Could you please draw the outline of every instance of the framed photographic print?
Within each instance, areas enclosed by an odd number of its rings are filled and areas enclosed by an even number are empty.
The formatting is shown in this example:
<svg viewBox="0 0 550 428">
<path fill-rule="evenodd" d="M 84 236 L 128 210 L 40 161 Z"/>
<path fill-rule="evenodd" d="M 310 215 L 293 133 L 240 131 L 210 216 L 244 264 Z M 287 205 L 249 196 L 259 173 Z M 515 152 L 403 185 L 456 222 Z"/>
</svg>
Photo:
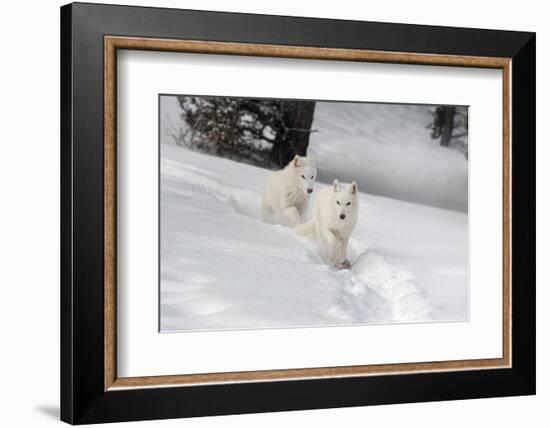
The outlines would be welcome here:
<svg viewBox="0 0 550 428">
<path fill-rule="evenodd" d="M 61 8 L 61 190 L 62 194 L 61 369 L 61 420 L 75 424 L 535 394 L 535 37 L 533 33 L 73 3 Z"/>
</svg>

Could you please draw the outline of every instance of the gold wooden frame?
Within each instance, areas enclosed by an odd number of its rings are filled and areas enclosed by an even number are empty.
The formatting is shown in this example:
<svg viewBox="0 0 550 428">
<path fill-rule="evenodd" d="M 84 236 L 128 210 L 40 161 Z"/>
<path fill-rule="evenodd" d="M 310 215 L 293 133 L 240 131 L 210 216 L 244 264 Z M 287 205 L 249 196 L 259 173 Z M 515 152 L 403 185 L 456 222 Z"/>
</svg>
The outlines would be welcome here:
<svg viewBox="0 0 550 428">
<path fill-rule="evenodd" d="M 504 368 L 511 368 L 511 209 L 511 58 L 465 56 L 308 47 L 184 40 L 105 36 L 104 41 L 104 387 L 105 391 L 112 389 L 227 383 L 318 378 L 352 377 L 374 375 Z M 121 378 L 117 377 L 116 362 L 116 136 L 116 53 L 118 49 L 161 51 L 188 53 L 239 55 L 311 59 L 470 67 L 502 69 L 503 83 L 503 322 L 502 326 L 503 346 L 502 358 L 411 363 L 271 370 Z"/>
</svg>

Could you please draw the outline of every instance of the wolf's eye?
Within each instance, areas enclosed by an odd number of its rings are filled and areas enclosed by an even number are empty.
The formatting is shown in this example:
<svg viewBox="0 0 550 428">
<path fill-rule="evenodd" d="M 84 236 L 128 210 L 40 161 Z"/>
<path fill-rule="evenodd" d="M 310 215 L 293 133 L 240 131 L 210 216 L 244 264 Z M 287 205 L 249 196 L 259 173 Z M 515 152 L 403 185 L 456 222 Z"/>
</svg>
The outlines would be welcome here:
<svg viewBox="0 0 550 428">
<path fill-rule="evenodd" d="M 345 205 L 347 206 L 351 205 L 351 202 L 349 202 Z"/>
<path fill-rule="evenodd" d="M 340 205 L 340 202 L 338 201 L 336 201 L 337 205 Z"/>
<path fill-rule="evenodd" d="M 311 179 L 315 178 L 313 177 L 315 176 L 311 176 Z"/>
<path fill-rule="evenodd" d="M 306 178 L 303 174 L 300 176 L 304 179 L 306 179 Z"/>
</svg>

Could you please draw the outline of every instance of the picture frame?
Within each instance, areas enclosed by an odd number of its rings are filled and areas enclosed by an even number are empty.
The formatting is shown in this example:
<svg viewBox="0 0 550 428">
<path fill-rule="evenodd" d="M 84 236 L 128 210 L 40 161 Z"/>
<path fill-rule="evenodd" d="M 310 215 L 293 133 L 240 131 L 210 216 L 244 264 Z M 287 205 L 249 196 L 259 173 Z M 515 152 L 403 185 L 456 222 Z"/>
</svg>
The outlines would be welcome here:
<svg viewBox="0 0 550 428">
<path fill-rule="evenodd" d="M 61 420 L 77 424 L 370 405 L 535 394 L 535 33 L 380 23 L 75 3 L 61 7 Z M 502 70 L 503 94 L 503 256 L 502 358 L 493 359 L 415 362 L 411 363 L 207 373 L 123 378 L 117 375 L 117 166 L 117 56 L 118 50 L 130 50 L 402 64 L 456 66 Z"/>
</svg>

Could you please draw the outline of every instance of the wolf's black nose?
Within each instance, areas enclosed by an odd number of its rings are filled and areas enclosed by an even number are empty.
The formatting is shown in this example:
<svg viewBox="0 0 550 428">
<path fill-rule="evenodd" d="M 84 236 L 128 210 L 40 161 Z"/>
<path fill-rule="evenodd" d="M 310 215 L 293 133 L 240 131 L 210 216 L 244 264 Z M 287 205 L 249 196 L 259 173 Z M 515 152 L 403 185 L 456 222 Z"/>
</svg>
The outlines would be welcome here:
<svg viewBox="0 0 550 428">
<path fill-rule="evenodd" d="M 313 189 L 312 188 L 308 188 L 307 191 L 309 194 L 313 192 Z"/>
<path fill-rule="evenodd" d="M 340 214 L 339 218 L 340 216 L 340 219 L 344 220 L 342 219 L 345 219 L 346 216 L 344 215 L 346 214 Z"/>
</svg>

